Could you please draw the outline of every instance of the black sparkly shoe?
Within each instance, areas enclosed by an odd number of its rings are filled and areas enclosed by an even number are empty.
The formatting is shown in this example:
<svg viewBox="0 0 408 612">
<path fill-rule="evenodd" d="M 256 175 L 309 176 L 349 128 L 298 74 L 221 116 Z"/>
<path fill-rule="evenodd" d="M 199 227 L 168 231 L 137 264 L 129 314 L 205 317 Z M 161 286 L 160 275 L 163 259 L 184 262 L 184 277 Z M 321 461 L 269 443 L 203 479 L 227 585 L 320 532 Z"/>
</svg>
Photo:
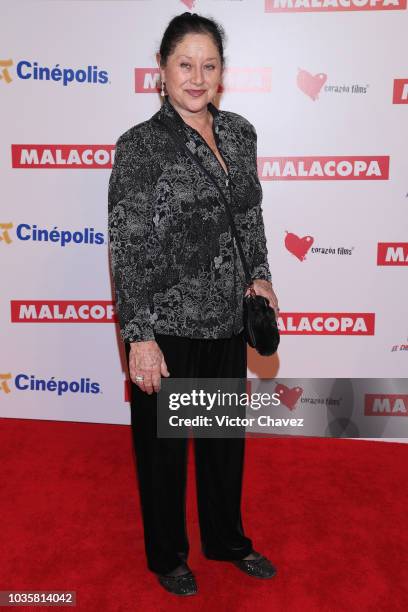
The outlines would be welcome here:
<svg viewBox="0 0 408 612">
<path fill-rule="evenodd" d="M 174 594 L 184 596 L 192 595 L 197 593 L 197 586 L 194 575 L 191 571 L 187 571 L 189 572 L 183 574 L 174 576 L 170 575 L 160 574 L 157 575 L 159 583 L 168 591 Z"/>
<path fill-rule="evenodd" d="M 254 577 L 266 579 L 271 578 L 277 573 L 277 570 L 267 558 L 256 551 L 251 551 L 255 554 L 260 555 L 253 559 L 246 559 L 236 560 L 232 561 L 233 564 L 248 575 Z"/>
</svg>

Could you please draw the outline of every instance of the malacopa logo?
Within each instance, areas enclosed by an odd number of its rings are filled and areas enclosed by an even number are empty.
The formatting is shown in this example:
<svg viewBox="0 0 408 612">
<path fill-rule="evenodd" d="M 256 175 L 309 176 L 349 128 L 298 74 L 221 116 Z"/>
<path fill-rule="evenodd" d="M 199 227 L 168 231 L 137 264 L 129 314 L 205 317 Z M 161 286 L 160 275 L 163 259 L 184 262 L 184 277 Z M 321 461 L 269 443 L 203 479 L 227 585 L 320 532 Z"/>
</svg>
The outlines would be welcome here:
<svg viewBox="0 0 408 612">
<path fill-rule="evenodd" d="M 82 377 L 76 380 L 71 380 L 59 379 L 54 376 L 43 378 L 33 374 L 23 373 L 18 373 L 13 379 L 12 372 L 0 373 L 0 394 L 10 394 L 13 389 L 17 391 L 40 392 L 49 392 L 57 396 L 63 396 L 67 394 L 74 394 L 93 395 L 102 393 L 100 383 L 94 382 L 89 377 Z"/>
<path fill-rule="evenodd" d="M 223 84 L 219 86 L 218 92 L 224 92 L 267 93 L 271 91 L 272 87 L 272 69 L 269 67 L 251 67 L 245 68 L 235 67 L 224 70 Z M 160 74 L 158 68 L 139 68 L 134 69 L 134 89 L 135 93 L 158 93 L 160 90 Z"/>
<path fill-rule="evenodd" d="M 408 242 L 383 242 L 377 244 L 377 266 L 408 266 Z"/>
<path fill-rule="evenodd" d="M 294 157 L 258 157 L 258 175 L 260 179 L 265 181 L 274 180 L 389 180 L 389 166 L 390 160 L 389 156 L 334 156 L 330 157 L 316 156 L 298 156 Z"/>
<path fill-rule="evenodd" d="M 408 104 L 408 78 L 403 79 L 394 79 L 393 96 L 393 101 L 392 99 L 393 104 Z"/>
<path fill-rule="evenodd" d="M 90 65 L 81 68 L 61 67 L 59 63 L 51 67 L 40 65 L 38 62 L 25 59 L 19 60 L 16 64 L 11 57 L 10 59 L 0 59 L 0 80 L 7 84 L 13 83 L 13 74 L 19 79 L 25 81 L 34 81 L 51 82 L 66 86 L 73 84 L 71 83 L 81 84 L 102 85 L 110 83 L 107 70 L 100 70 L 97 65 Z"/>
<path fill-rule="evenodd" d="M 290 13 L 305 12 L 325 12 L 348 11 L 368 11 L 391 10 L 405 10 L 407 6 L 407 0 L 265 0 L 264 8 L 266 13 L 286 12 Z"/>
<path fill-rule="evenodd" d="M 364 414 L 367 416 L 408 416 L 408 394 L 365 394 L 364 399 Z"/>
<path fill-rule="evenodd" d="M 300 261 L 302 262 L 306 260 L 309 252 L 313 255 L 325 255 L 348 256 L 353 254 L 354 247 L 334 246 L 336 245 L 324 246 L 319 245 L 317 246 L 312 246 L 315 240 L 313 236 L 308 235 L 301 237 L 294 233 L 286 231 L 284 242 L 286 249 Z"/>
<path fill-rule="evenodd" d="M 33 301 L 11 300 L 10 304 L 11 308 L 11 323 L 114 323 L 117 319 L 113 301 L 85 301 L 51 300 L 43 301 L 37 300 Z"/>
<path fill-rule="evenodd" d="M 43 244 L 54 244 L 60 247 L 84 245 L 87 246 L 97 246 L 106 244 L 105 235 L 101 232 L 96 232 L 94 227 L 85 227 L 77 230 L 67 229 L 62 229 L 57 226 L 49 228 L 40 228 L 36 224 L 26 223 L 20 223 L 15 226 L 15 231 L 13 222 L 3 223 L 0 222 L 0 242 L 9 245 L 13 242 L 12 234 L 18 242 L 22 243 L 33 242 Z"/>
<path fill-rule="evenodd" d="M 88 145 L 28 144 L 11 144 L 12 168 L 37 169 L 111 169 L 114 159 L 115 145 Z"/>
<path fill-rule="evenodd" d="M 375 321 L 375 313 L 335 312 L 330 313 L 324 312 L 305 313 L 297 312 L 280 313 L 277 321 L 279 330 L 282 334 L 299 335 L 342 335 L 361 336 L 374 335 Z"/>
</svg>

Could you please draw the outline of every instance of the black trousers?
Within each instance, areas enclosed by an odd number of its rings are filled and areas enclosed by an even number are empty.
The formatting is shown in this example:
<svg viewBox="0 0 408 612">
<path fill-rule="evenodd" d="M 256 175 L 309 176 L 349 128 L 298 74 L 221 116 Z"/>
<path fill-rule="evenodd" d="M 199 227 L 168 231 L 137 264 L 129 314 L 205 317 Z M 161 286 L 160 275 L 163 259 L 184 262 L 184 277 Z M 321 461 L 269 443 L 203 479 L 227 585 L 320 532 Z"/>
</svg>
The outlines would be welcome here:
<svg viewBox="0 0 408 612">
<path fill-rule="evenodd" d="M 189 551 L 186 523 L 187 438 L 158 438 L 157 431 L 156 391 L 149 395 L 131 382 L 131 425 L 137 464 L 137 471 L 143 521 L 145 548 L 148 568 L 155 573 L 169 573 L 187 559 Z M 252 541 L 244 535 L 240 509 L 244 460 L 245 437 L 233 438 L 198 438 L 194 439 L 197 499 L 202 551 L 207 558 L 221 560 L 236 560 L 246 556 L 252 551 Z M 183 378 L 195 377 L 208 378 L 247 378 L 247 347 L 242 332 L 227 339 L 193 339 L 182 337 L 156 334 L 156 340 L 162 351 L 171 376 Z M 127 358 L 131 345 L 126 344 Z"/>
</svg>

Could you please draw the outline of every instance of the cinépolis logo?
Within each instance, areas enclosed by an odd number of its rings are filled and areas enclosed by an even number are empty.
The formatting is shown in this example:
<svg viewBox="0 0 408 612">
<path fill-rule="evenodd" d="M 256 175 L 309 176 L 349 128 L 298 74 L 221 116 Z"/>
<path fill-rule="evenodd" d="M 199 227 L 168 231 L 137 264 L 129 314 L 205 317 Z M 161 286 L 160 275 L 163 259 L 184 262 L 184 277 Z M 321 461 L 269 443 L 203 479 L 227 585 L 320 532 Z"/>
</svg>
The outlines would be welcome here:
<svg viewBox="0 0 408 612">
<path fill-rule="evenodd" d="M 6 84 L 12 83 L 15 77 L 22 81 L 51 82 L 65 87 L 74 83 L 79 84 L 104 85 L 110 83 L 108 72 L 100 69 L 97 65 L 88 65 L 85 67 L 79 67 L 63 66 L 58 63 L 50 66 L 44 65 L 35 60 L 27 59 L 21 59 L 16 62 L 11 57 L 5 58 L 0 58 L 0 81 Z"/>
<path fill-rule="evenodd" d="M 83 227 L 80 229 L 71 229 L 61 228 L 56 225 L 49 227 L 39 227 L 34 223 L 19 223 L 14 227 L 13 222 L 0 222 L 0 242 L 6 245 L 9 245 L 16 241 L 23 243 L 40 243 L 53 244 L 60 247 L 83 245 L 90 246 L 99 246 L 106 243 L 104 232 L 97 232 L 94 227 Z"/>
<path fill-rule="evenodd" d="M 11 393 L 13 388 L 17 391 L 40 392 L 52 393 L 57 396 L 63 396 L 67 394 L 96 395 L 101 393 L 101 388 L 100 383 L 92 381 L 89 377 L 83 377 L 73 380 L 69 380 L 58 378 L 54 376 L 48 377 L 41 377 L 31 373 L 19 373 L 13 376 L 11 372 L 0 372 L 0 393 L 5 394 Z"/>
</svg>

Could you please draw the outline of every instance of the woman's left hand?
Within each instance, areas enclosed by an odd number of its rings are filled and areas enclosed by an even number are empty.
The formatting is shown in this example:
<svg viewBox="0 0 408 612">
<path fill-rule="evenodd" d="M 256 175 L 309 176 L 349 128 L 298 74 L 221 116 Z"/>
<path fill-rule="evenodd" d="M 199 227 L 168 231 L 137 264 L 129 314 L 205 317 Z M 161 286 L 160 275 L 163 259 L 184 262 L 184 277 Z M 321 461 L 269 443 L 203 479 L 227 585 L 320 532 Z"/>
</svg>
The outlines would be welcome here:
<svg viewBox="0 0 408 612">
<path fill-rule="evenodd" d="M 256 295 L 261 295 L 268 299 L 270 306 L 274 309 L 276 318 L 277 319 L 279 315 L 278 299 L 276 295 L 273 290 L 271 282 L 263 279 L 255 279 L 253 282 L 253 286 Z M 246 290 L 245 296 L 249 295 L 250 293 L 249 289 Z"/>
</svg>

